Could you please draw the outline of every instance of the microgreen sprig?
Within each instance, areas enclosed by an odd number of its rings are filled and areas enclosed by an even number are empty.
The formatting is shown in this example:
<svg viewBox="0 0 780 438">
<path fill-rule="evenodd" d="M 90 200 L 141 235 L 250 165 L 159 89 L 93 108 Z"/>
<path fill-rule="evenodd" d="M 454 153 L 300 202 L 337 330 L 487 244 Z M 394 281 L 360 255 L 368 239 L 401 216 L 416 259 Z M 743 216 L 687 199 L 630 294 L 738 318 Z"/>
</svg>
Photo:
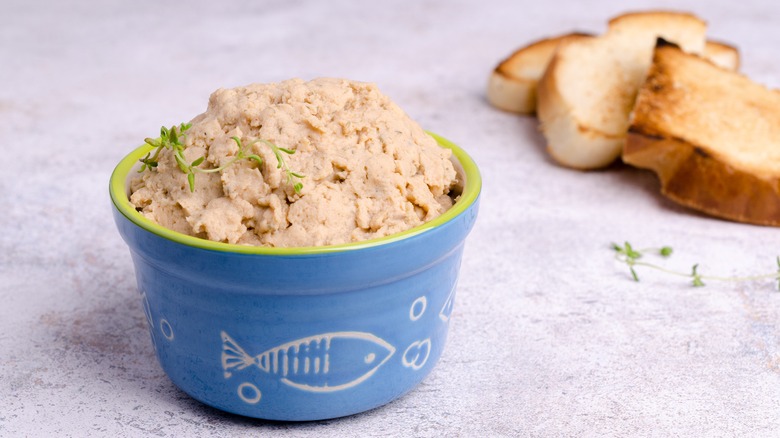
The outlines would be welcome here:
<svg viewBox="0 0 780 438">
<path fill-rule="evenodd" d="M 260 139 L 258 140 L 269 146 L 273 152 L 277 160 L 277 168 L 282 169 L 286 176 L 286 180 L 288 184 L 292 184 L 295 192 L 299 194 L 303 186 L 302 182 L 299 180 L 305 177 L 304 175 L 290 170 L 281 153 L 291 155 L 295 153 L 295 151 L 290 149 L 282 148 L 267 140 Z"/>
<path fill-rule="evenodd" d="M 191 127 L 191 124 L 182 123 L 178 126 L 175 125 L 170 128 L 161 127 L 160 135 L 159 139 L 145 138 L 145 143 L 155 147 L 154 155 L 150 152 L 143 158 L 139 160 L 142 164 L 138 172 L 140 173 L 148 169 L 152 169 L 158 166 L 158 160 L 160 152 L 164 149 L 168 149 L 181 155 L 185 147 L 180 139 L 186 136 L 185 132 Z"/>
<path fill-rule="evenodd" d="M 698 270 L 699 264 L 694 264 L 689 273 L 672 270 L 652 263 L 638 260 L 647 254 L 654 254 L 666 258 L 670 257 L 673 251 L 671 247 L 667 246 L 656 248 L 635 249 L 629 242 L 625 242 L 623 246 L 613 243 L 611 246 L 615 253 L 615 258 L 619 261 L 624 263 L 628 266 L 633 280 L 638 282 L 639 278 L 637 273 L 635 267 L 639 266 L 654 269 L 672 275 L 690 278 L 694 287 L 701 287 L 705 286 L 704 280 L 735 282 L 755 281 L 766 279 L 773 279 L 777 281 L 777 287 L 780 291 L 780 256 L 776 258 L 777 266 L 777 270 L 775 273 L 740 277 L 727 277 L 706 275 L 702 275 Z"/>
<path fill-rule="evenodd" d="M 191 162 L 187 161 L 184 155 L 185 146 L 182 141 L 191 125 L 182 123 L 178 127 L 174 125 L 170 128 L 162 127 L 159 139 L 146 138 L 144 142 L 156 148 L 154 154 L 150 152 L 143 158 L 139 160 L 142 164 L 139 173 L 147 169 L 151 170 L 157 168 L 159 155 L 164 148 L 172 151 L 175 160 L 181 171 L 187 175 L 190 191 L 194 193 L 196 173 L 216 173 L 222 171 L 236 162 L 245 159 L 254 161 L 260 166 L 264 160 L 259 156 L 248 152 L 239 137 L 235 136 L 230 138 L 238 145 L 238 151 L 235 156 L 219 167 L 206 169 L 199 167 L 205 160 L 205 156 L 200 157 Z M 292 155 L 296 152 L 290 149 L 282 148 L 265 139 L 255 139 L 245 146 L 250 146 L 258 142 L 262 142 L 271 148 L 277 160 L 277 168 L 282 169 L 285 173 L 288 184 L 292 184 L 296 194 L 300 194 L 303 186 L 300 180 L 306 176 L 290 170 L 282 154 Z"/>
</svg>

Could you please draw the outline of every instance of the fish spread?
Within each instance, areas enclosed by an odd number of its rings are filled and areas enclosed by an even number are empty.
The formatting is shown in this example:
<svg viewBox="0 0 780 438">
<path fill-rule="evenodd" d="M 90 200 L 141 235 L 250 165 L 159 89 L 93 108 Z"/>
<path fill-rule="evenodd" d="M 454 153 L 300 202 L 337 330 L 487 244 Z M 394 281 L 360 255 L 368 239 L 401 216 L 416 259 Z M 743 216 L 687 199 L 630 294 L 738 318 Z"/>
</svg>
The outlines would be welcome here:
<svg viewBox="0 0 780 438">
<path fill-rule="evenodd" d="M 224 169 L 210 173 L 198 173 L 191 191 L 187 177 L 171 152 L 163 148 L 155 168 L 140 173 L 130 184 L 130 200 L 145 217 L 165 227 L 185 234 L 228 243 L 280 247 L 324 246 L 366 240 L 401 232 L 436 218 L 453 205 L 452 191 L 458 183 L 450 150 L 442 147 L 373 84 L 340 79 L 322 78 L 309 81 L 293 79 L 273 84 L 257 84 L 231 89 L 219 89 L 211 95 L 206 112 L 194 118 L 182 141 L 185 147 L 183 154 L 189 164 L 204 156 L 201 167 L 207 169 Z M 257 154 L 263 163 L 252 160 L 234 160 L 240 153 Z M 295 153 L 283 154 L 284 164 L 267 142 Z M 290 170 L 302 176 L 298 191 L 288 176 Z"/>
</svg>

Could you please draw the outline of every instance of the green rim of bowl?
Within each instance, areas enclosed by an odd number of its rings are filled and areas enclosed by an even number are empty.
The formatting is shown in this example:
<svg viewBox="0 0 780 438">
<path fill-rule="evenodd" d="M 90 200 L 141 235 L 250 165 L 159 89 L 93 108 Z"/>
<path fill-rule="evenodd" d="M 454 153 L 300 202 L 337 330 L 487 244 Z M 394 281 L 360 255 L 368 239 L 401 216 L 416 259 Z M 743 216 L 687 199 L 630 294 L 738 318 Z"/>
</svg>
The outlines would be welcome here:
<svg viewBox="0 0 780 438">
<path fill-rule="evenodd" d="M 323 246 L 281 248 L 241 245 L 217 242 L 183 234 L 166 228 L 148 219 L 138 212 L 128 199 L 125 186 L 128 174 L 143 156 L 152 149 L 152 146 L 144 145 L 136 149 L 121 160 L 112 173 L 109 186 L 110 196 L 115 207 L 129 220 L 140 227 L 156 235 L 181 244 L 208 250 L 246 254 L 281 255 L 311 255 L 368 248 L 402 240 L 425 232 L 449 221 L 461 214 L 476 201 L 481 190 L 482 181 L 478 168 L 469 155 L 456 145 L 443 137 L 429 132 L 432 137 L 443 147 L 451 149 L 463 168 L 466 178 L 464 190 L 457 202 L 447 211 L 433 220 L 406 231 L 375 239 L 344 244 Z"/>
</svg>

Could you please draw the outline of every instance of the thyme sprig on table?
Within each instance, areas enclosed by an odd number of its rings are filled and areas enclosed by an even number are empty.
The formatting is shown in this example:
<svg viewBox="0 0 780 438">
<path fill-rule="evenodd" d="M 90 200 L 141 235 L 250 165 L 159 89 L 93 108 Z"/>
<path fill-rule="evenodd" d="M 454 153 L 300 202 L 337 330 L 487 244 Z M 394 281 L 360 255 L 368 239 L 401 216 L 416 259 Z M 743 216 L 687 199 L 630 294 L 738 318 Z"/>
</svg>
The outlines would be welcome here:
<svg viewBox="0 0 780 438">
<path fill-rule="evenodd" d="M 230 138 L 236 142 L 239 150 L 235 156 L 219 167 L 206 169 L 199 167 L 205 161 L 205 155 L 190 162 L 187 161 L 184 155 L 185 146 L 183 140 L 186 136 L 186 132 L 192 125 L 182 123 L 178 126 L 174 125 L 170 128 L 162 127 L 159 139 L 146 138 L 144 142 L 156 148 L 148 153 L 145 157 L 139 160 L 142 164 L 138 173 L 156 168 L 158 164 L 159 154 L 164 148 L 172 151 L 175 160 L 181 171 L 187 175 L 190 191 L 194 193 L 196 173 L 216 173 L 221 171 L 238 161 L 246 159 L 254 161 L 260 166 L 264 160 L 258 155 L 248 153 L 240 138 L 236 136 Z M 296 152 L 290 149 L 282 148 L 265 139 L 254 139 L 245 146 L 250 146 L 260 141 L 270 147 L 277 159 L 277 167 L 285 173 L 287 183 L 292 184 L 296 194 L 300 194 L 303 187 L 301 180 L 305 175 L 290 170 L 282 154 L 292 155 Z"/>
<path fill-rule="evenodd" d="M 619 261 L 625 263 L 629 268 L 632 278 L 638 282 L 639 278 L 635 268 L 638 267 L 644 267 L 654 269 L 672 275 L 690 278 L 693 286 L 698 287 L 705 286 L 704 280 L 735 282 L 755 281 L 766 279 L 773 279 L 777 281 L 777 287 L 780 291 L 780 257 L 776 258 L 777 266 L 777 271 L 773 273 L 749 276 L 737 277 L 730 277 L 703 275 L 698 271 L 699 263 L 693 265 L 690 272 L 683 272 L 670 269 L 648 262 L 640 260 L 643 256 L 650 254 L 654 254 L 664 258 L 670 257 L 674 250 L 669 246 L 664 246 L 660 248 L 653 248 L 635 249 L 629 242 L 625 242 L 623 246 L 613 243 L 612 248 L 615 252 L 615 258 Z"/>
</svg>

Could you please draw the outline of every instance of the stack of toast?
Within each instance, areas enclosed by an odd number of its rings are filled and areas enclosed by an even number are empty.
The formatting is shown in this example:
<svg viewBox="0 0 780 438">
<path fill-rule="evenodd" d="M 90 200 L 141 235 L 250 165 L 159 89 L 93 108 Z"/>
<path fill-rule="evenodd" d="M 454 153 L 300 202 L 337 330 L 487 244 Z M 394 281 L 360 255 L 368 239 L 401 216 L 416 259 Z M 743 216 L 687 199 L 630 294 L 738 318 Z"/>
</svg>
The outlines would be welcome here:
<svg viewBox="0 0 780 438">
<path fill-rule="evenodd" d="M 733 45 L 706 40 L 706 24 L 696 16 L 680 12 L 653 11 L 625 14 L 610 20 L 606 32 L 601 36 L 573 33 L 539 41 L 519 49 L 495 68 L 488 83 L 488 100 L 497 108 L 528 115 L 536 114 L 550 154 L 560 165 L 583 170 L 600 169 L 619 159 L 631 165 L 652 170 L 658 175 L 663 194 L 677 202 L 714 216 L 741 222 L 780 226 L 780 92 L 768 89 L 737 73 L 740 53 Z"/>
</svg>

